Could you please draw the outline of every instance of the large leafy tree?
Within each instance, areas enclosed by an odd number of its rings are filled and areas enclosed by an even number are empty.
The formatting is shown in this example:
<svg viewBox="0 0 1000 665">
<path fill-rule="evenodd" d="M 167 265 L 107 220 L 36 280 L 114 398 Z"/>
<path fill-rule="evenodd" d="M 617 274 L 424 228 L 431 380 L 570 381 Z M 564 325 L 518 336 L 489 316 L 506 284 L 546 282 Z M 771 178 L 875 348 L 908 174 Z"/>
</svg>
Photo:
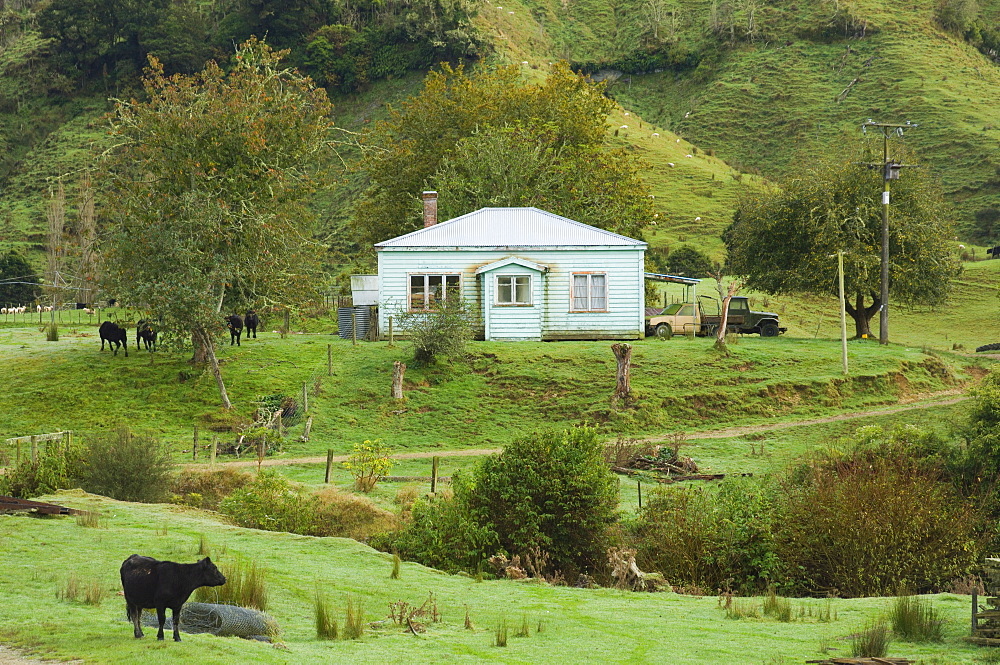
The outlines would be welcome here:
<svg viewBox="0 0 1000 665">
<path fill-rule="evenodd" d="M 21 305 L 34 301 L 40 293 L 39 285 L 40 281 L 34 269 L 24 257 L 15 252 L 0 254 L 0 304 L 7 305 Z"/>
<path fill-rule="evenodd" d="M 106 165 L 108 186 L 102 209 L 110 223 L 102 237 L 104 287 L 119 299 L 144 308 L 160 319 L 164 330 L 192 335 L 196 360 L 207 361 L 216 377 L 224 407 L 231 407 L 219 369 L 212 342 L 223 326 L 222 308 L 240 312 L 245 306 L 291 306 L 309 297 L 318 248 L 311 240 L 311 215 L 304 202 L 316 174 L 312 166 L 328 141 L 331 108 L 325 92 L 294 71 L 279 67 L 282 52 L 273 52 L 267 45 L 252 39 L 238 48 L 228 73 L 211 61 L 198 75 L 166 77 L 154 57 L 144 80 L 146 101 L 119 100 L 110 117 L 111 131 L 117 143 Z"/>
<path fill-rule="evenodd" d="M 870 319 L 881 309 L 880 286 L 882 204 L 882 172 L 865 166 L 874 159 L 871 155 L 859 154 L 820 166 L 816 170 L 771 189 L 747 194 L 740 202 L 733 222 L 724 235 L 729 257 L 729 272 L 746 277 L 748 287 L 770 293 L 837 294 L 837 261 L 829 257 L 839 250 L 845 251 L 845 275 L 846 311 L 854 320 L 857 335 L 870 334 Z M 950 280 L 959 274 L 960 266 L 950 254 L 948 241 L 954 238 L 954 225 L 935 181 L 926 168 L 910 168 L 892 184 L 889 257 L 890 295 L 892 303 L 936 305 L 948 295 Z M 912 154 L 905 161 L 915 163 Z"/>
<path fill-rule="evenodd" d="M 559 63 L 542 83 L 527 83 L 516 66 L 471 74 L 445 65 L 427 76 L 423 90 L 396 109 L 364 139 L 369 151 L 363 165 L 371 183 L 354 210 L 353 222 L 360 240 L 370 244 L 417 229 L 421 223 L 419 193 L 426 188 L 441 191 L 439 214 L 445 219 L 486 206 L 536 206 L 599 227 L 637 237 L 652 218 L 651 200 L 638 172 L 637 158 L 627 151 L 608 146 L 607 117 L 615 103 L 603 95 L 603 89 Z"/>
</svg>

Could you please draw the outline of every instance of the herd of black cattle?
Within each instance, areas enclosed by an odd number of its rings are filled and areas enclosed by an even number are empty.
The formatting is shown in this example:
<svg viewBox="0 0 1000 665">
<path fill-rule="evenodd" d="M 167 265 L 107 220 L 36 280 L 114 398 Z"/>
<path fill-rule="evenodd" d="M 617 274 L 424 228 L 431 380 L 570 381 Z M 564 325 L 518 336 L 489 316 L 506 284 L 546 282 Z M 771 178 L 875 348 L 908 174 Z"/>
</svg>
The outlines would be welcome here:
<svg viewBox="0 0 1000 665">
<path fill-rule="evenodd" d="M 259 322 L 259 318 L 254 310 L 247 310 L 245 317 L 235 314 L 224 318 L 231 337 L 231 345 L 240 345 L 240 340 L 245 327 L 248 340 L 251 335 L 256 339 Z M 111 321 L 105 321 L 100 325 L 99 332 L 101 340 L 101 350 L 104 351 L 106 341 L 109 348 L 113 350 L 115 357 L 120 348 L 124 349 L 124 356 L 128 357 L 127 329 L 122 326 Z M 156 324 L 153 319 L 142 319 L 137 323 L 136 334 L 137 350 L 141 350 L 144 344 L 147 351 L 155 351 L 157 335 Z"/>
</svg>

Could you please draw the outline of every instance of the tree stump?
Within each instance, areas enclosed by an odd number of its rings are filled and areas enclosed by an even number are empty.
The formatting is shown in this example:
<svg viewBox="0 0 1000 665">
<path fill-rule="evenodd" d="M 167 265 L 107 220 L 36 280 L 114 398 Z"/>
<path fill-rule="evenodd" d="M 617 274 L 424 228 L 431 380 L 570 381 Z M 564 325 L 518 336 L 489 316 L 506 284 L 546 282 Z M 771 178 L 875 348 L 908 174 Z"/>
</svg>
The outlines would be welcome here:
<svg viewBox="0 0 1000 665">
<path fill-rule="evenodd" d="M 611 347 L 617 361 L 616 387 L 613 396 L 614 399 L 627 398 L 631 392 L 630 385 L 630 368 L 632 347 L 628 344 L 620 343 L 615 343 Z"/>
<path fill-rule="evenodd" d="M 403 399 L 403 389 L 402 387 L 404 374 L 406 369 L 406 365 L 398 360 L 393 363 L 392 389 L 391 394 L 392 398 L 397 399 Z"/>
</svg>

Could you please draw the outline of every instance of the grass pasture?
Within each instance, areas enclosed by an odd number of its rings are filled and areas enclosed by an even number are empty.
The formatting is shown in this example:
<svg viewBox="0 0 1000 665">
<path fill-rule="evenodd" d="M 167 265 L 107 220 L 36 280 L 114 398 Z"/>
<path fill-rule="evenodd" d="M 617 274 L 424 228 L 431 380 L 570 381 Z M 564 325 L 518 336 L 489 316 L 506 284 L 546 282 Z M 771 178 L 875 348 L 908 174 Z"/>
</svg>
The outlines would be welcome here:
<svg viewBox="0 0 1000 665">
<path fill-rule="evenodd" d="M 716 598 L 557 587 L 528 582 L 488 581 L 479 583 L 467 576 L 448 576 L 412 563 L 402 563 L 400 580 L 391 580 L 392 558 L 353 541 L 335 538 L 316 538 L 243 529 L 223 524 L 212 514 L 176 506 L 127 504 L 70 490 L 48 498 L 66 505 L 100 512 L 99 528 L 81 527 L 73 517 L 0 516 L 0 540 L 3 544 L 3 573 L 0 578 L 0 641 L 49 658 L 80 659 L 88 663 L 321 663 L 461 662 L 562 663 L 605 662 L 734 663 L 790 663 L 816 657 L 849 655 L 851 634 L 890 608 L 889 599 L 830 600 L 791 599 L 791 622 L 764 618 L 727 619 Z M 252 559 L 265 571 L 270 599 L 269 612 L 280 626 L 280 649 L 263 643 L 204 635 L 185 635 L 183 643 L 157 643 L 154 635 L 135 641 L 125 620 L 117 573 L 121 561 L 134 552 L 172 560 L 195 561 L 203 538 L 217 562 Z M 944 594 L 929 597 L 945 622 L 943 643 L 893 643 L 888 654 L 913 658 L 925 663 L 974 663 L 983 652 L 960 641 L 967 630 L 970 597 Z M 338 621 L 343 623 L 348 593 L 362 606 L 366 627 L 361 640 L 317 640 L 312 609 L 317 589 L 325 594 Z M 432 592 L 443 618 L 416 636 L 387 620 L 390 604 L 402 600 L 419 606 Z M 100 606 L 57 598 L 71 571 L 82 580 L 97 580 L 107 593 Z M 496 625 L 505 618 L 509 626 L 519 627 L 526 617 L 531 637 L 510 637 L 507 648 L 493 646 Z M 764 598 L 740 599 L 747 606 L 763 605 Z M 826 608 L 832 609 L 831 621 L 819 620 Z M 463 626 L 466 608 L 474 629 Z"/>
<path fill-rule="evenodd" d="M 863 341 L 850 342 L 851 376 L 841 375 L 839 343 L 833 340 L 745 337 L 732 347 L 732 356 L 719 356 L 709 339 L 642 340 L 634 343 L 632 379 L 636 400 L 623 408 L 610 405 L 616 363 L 606 342 L 517 343 L 472 343 L 465 362 L 407 369 L 404 404 L 388 397 L 393 360 L 411 361 L 406 343 L 351 343 L 327 334 L 293 334 L 284 339 L 269 332 L 238 347 L 219 346 L 223 374 L 238 417 L 249 417 L 259 396 L 283 394 L 299 399 L 305 384 L 314 421 L 310 443 L 297 442 L 302 425 L 291 428 L 286 456 L 320 455 L 330 448 L 344 455 L 355 441 L 380 437 L 398 451 L 498 447 L 520 432 L 584 422 L 601 424 L 611 433 L 644 436 L 822 416 L 845 410 L 861 410 L 959 386 L 971 376 L 964 368 L 982 360 Z M 189 456 L 194 425 L 199 424 L 204 444 L 212 434 L 207 428 L 234 418 L 220 409 L 212 375 L 189 366 L 187 352 L 130 352 L 130 358 L 101 351 L 95 327 L 62 326 L 59 342 L 48 342 L 39 328 L 0 328 L 0 375 L 7 377 L 0 398 L 0 438 L 70 429 L 83 433 L 125 422 L 162 436 Z M 327 376 L 327 345 L 332 348 L 332 376 Z"/>
</svg>

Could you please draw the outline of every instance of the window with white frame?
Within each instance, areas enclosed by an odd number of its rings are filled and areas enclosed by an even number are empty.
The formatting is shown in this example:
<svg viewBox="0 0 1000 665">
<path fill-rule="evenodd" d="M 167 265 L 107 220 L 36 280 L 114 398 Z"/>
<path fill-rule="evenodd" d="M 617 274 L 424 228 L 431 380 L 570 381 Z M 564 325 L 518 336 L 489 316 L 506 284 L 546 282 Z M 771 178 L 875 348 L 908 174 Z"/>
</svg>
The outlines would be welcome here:
<svg viewBox="0 0 1000 665">
<path fill-rule="evenodd" d="M 456 274 L 410 274 L 409 279 L 409 306 L 411 311 L 432 311 L 437 309 L 437 303 L 449 298 L 458 298 L 460 293 L 460 276 Z"/>
<path fill-rule="evenodd" d="M 602 273 L 579 273 L 572 275 L 572 292 L 571 297 L 572 311 L 607 311 L 607 275 Z"/>
<path fill-rule="evenodd" d="M 530 275 L 497 275 L 496 303 L 499 305 L 531 305 Z"/>
</svg>

